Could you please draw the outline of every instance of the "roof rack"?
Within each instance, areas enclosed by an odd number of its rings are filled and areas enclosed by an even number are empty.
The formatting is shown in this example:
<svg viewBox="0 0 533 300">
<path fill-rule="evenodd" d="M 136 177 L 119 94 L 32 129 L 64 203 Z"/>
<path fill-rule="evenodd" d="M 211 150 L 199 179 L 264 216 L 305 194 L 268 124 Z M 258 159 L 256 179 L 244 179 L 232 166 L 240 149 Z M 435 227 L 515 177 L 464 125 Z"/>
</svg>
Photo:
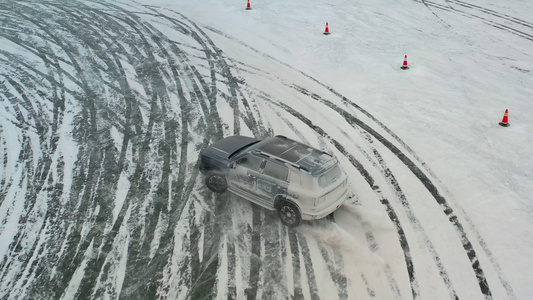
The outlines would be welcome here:
<svg viewBox="0 0 533 300">
<path fill-rule="evenodd" d="M 302 170 L 309 173 L 309 170 L 301 165 L 287 160 L 282 158 L 260 150 L 259 149 L 255 149 L 254 152 L 255 152 L 262 155 L 276 160 L 283 163 L 287 164 L 291 166 Z"/>
<path fill-rule="evenodd" d="M 283 139 L 288 140 L 295 142 L 299 144 L 303 144 L 302 143 L 292 139 L 285 137 L 287 136 L 281 135 L 276 135 L 275 137 Z M 331 153 L 327 152 L 326 151 L 317 149 L 319 151 L 326 155 L 331 156 L 329 157 L 334 157 Z M 311 148 L 312 148 L 312 146 L 306 145 L 307 146 Z"/>
</svg>

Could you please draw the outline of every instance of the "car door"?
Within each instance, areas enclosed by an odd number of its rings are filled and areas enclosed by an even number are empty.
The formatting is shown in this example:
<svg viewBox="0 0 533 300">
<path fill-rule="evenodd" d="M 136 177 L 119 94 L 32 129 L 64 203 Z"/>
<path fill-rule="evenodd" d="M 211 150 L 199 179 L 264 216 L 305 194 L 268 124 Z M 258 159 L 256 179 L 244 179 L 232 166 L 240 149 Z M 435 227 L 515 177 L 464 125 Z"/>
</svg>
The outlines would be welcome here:
<svg viewBox="0 0 533 300">
<path fill-rule="evenodd" d="M 288 176 L 289 172 L 287 167 L 282 164 L 270 161 L 266 161 L 262 169 L 261 173 L 256 180 L 257 182 L 257 193 L 259 197 L 273 205 L 276 195 L 286 195 L 288 187 Z"/>
<path fill-rule="evenodd" d="M 249 194 L 256 194 L 256 181 L 259 174 L 260 169 L 264 161 L 263 159 L 258 157 L 251 154 L 248 154 L 238 159 L 235 164 L 228 177 L 228 185 L 233 187 L 244 193 Z"/>
</svg>

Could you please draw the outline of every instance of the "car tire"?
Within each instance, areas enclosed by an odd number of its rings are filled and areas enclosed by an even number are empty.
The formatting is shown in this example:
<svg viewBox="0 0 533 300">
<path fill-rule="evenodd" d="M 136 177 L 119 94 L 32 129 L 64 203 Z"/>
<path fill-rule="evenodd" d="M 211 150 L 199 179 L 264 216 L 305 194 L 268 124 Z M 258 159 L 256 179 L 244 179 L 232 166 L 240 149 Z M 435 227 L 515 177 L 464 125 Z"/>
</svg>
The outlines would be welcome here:
<svg viewBox="0 0 533 300">
<path fill-rule="evenodd" d="M 208 188 L 212 191 L 216 193 L 224 193 L 227 189 L 227 184 L 226 177 L 224 174 L 217 172 L 211 172 L 206 176 L 205 183 Z"/>
<path fill-rule="evenodd" d="M 300 211 L 297 207 L 297 206 L 289 202 L 285 201 L 284 201 L 279 205 L 278 210 L 278 216 L 283 224 L 284 224 L 289 227 L 294 227 L 298 226 L 301 222 L 301 215 Z"/>
</svg>

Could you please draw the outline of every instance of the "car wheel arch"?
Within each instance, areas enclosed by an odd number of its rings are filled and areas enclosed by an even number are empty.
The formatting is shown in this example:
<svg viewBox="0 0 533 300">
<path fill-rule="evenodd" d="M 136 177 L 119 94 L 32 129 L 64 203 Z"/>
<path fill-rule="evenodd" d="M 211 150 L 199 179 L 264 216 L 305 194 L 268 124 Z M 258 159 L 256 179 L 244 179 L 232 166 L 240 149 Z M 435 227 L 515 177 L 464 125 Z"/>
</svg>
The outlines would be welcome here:
<svg viewBox="0 0 533 300">
<path fill-rule="evenodd" d="M 302 219 L 302 214 L 301 209 L 295 202 L 288 199 L 282 196 L 276 197 L 275 206 L 279 217 L 284 224 L 290 227 L 296 227 L 301 223 Z M 287 220 L 285 214 L 288 213 L 289 219 L 295 218 L 292 220 Z M 292 209 L 293 213 L 289 213 Z"/>
<path fill-rule="evenodd" d="M 290 203 L 291 204 L 295 206 L 299 211 L 301 214 L 301 209 L 299 205 L 294 201 L 293 200 L 282 195 L 279 195 L 275 197 L 274 206 L 275 209 L 279 209 L 283 203 L 284 202 Z"/>
<path fill-rule="evenodd" d="M 208 188 L 212 191 L 218 193 L 224 193 L 227 189 L 227 180 L 225 172 L 217 168 L 218 169 L 213 169 L 208 172 L 205 179 L 205 182 Z M 223 185 L 225 186 L 219 186 L 210 184 L 211 181 L 213 177 L 218 177 L 216 176 L 223 178 Z"/>
</svg>

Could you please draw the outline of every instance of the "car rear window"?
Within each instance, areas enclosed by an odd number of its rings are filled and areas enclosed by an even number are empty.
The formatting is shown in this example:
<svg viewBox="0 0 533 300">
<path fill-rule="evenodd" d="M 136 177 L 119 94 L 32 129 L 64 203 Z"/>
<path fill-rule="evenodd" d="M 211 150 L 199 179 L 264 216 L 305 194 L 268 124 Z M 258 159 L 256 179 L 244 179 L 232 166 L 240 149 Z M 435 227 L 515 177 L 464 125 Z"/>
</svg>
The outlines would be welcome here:
<svg viewBox="0 0 533 300">
<path fill-rule="evenodd" d="M 333 168 L 318 178 L 318 182 L 320 187 L 326 187 L 335 182 L 337 178 L 341 177 L 341 170 L 339 166 L 338 165 Z"/>
</svg>

